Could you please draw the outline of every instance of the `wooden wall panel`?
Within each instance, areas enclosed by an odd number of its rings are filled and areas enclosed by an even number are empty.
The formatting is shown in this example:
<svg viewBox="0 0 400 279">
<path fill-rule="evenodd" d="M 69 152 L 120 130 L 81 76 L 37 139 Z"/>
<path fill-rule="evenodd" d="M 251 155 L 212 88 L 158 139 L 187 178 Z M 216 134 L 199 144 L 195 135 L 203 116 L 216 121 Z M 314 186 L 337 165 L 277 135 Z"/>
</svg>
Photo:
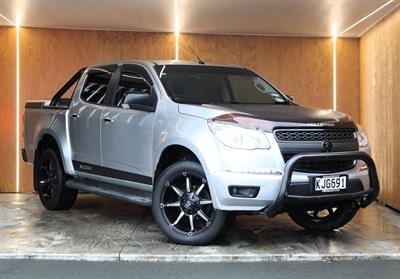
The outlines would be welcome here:
<svg viewBox="0 0 400 279">
<path fill-rule="evenodd" d="M 161 33 L 122 32 L 54 29 L 26 28 L 21 28 L 21 111 L 25 101 L 29 99 L 48 99 L 81 67 L 105 61 L 128 59 L 174 59 L 175 53 L 175 38 L 173 34 Z M 32 191 L 32 166 L 20 162 L 21 178 L 21 191 Z"/>
<path fill-rule="evenodd" d="M 337 81 L 337 110 L 349 113 L 352 118 L 358 123 L 360 119 L 359 101 L 360 103 L 360 80 L 359 75 L 360 71 L 359 50 L 359 39 L 337 39 L 336 45 Z"/>
<path fill-rule="evenodd" d="M 332 44 L 330 38 L 315 38 L 277 37 L 273 38 L 265 37 L 258 37 L 256 55 L 257 66 L 256 70 L 268 79 L 285 93 L 295 97 L 296 102 L 303 105 L 329 109 L 332 108 L 332 52 Z"/>
<path fill-rule="evenodd" d="M 377 165 L 381 184 L 381 192 L 379 199 L 388 204 L 400 210 L 400 146 L 398 141 L 400 137 L 400 47 L 400 9 L 397 9 L 365 34 L 361 37 L 360 46 L 361 73 L 360 77 L 361 103 L 360 101 L 361 119 L 361 124 L 366 128 L 372 147 L 372 153 Z"/>
<path fill-rule="evenodd" d="M 270 37 L 221 35 L 204 35 L 182 34 L 180 38 L 180 59 L 196 60 L 188 46 L 192 46 L 202 59 L 209 62 L 218 63 L 240 64 L 254 70 L 259 73 L 288 95 L 293 95 L 300 104 L 325 108 L 332 108 L 332 44 L 331 39 L 325 38 Z M 358 71 L 351 74 L 358 75 Z"/>
<path fill-rule="evenodd" d="M 15 78 L 16 74 L 16 29 L 11 27 L 0 27 L 0 109 L 0 192 L 15 192 L 16 188 L 15 179 L 15 125 L 16 86 Z"/>
<path fill-rule="evenodd" d="M 256 64 L 256 57 L 255 53 L 256 43 L 256 37 L 252 36 L 217 35 L 186 34 L 181 34 L 179 37 L 179 60 L 196 60 L 196 58 L 190 49 L 191 46 L 203 61 L 214 63 L 229 64 L 235 64 L 244 65 L 250 68 L 255 68 Z"/>
</svg>

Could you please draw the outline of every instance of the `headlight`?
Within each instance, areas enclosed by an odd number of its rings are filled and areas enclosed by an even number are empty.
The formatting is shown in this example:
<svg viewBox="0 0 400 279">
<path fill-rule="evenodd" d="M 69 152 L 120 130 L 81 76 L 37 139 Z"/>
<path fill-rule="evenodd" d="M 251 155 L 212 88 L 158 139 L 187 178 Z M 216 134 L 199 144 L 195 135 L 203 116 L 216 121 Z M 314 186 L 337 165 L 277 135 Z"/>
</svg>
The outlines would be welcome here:
<svg viewBox="0 0 400 279">
<path fill-rule="evenodd" d="M 367 147 L 369 143 L 368 140 L 365 130 L 359 125 L 357 125 L 358 130 L 357 133 L 357 137 L 359 145 L 359 147 Z"/>
<path fill-rule="evenodd" d="M 245 149 L 249 150 L 256 149 L 270 149 L 270 144 L 266 136 L 263 132 L 256 130 L 242 128 L 236 125 L 232 124 L 214 121 L 212 121 L 208 124 L 211 131 L 216 137 L 220 142 L 229 147 L 239 149 Z"/>
</svg>

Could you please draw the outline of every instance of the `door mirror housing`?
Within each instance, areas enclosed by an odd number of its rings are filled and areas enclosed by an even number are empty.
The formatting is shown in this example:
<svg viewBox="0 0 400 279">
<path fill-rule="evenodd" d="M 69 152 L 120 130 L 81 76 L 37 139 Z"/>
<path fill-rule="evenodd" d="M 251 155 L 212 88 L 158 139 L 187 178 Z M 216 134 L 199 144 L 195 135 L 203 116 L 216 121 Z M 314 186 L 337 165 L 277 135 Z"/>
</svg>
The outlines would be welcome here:
<svg viewBox="0 0 400 279">
<path fill-rule="evenodd" d="M 121 105 L 122 108 L 129 109 L 141 110 L 150 112 L 154 112 L 156 107 L 157 100 L 156 93 L 154 87 L 151 87 L 149 92 L 133 91 L 126 94 Z"/>
</svg>

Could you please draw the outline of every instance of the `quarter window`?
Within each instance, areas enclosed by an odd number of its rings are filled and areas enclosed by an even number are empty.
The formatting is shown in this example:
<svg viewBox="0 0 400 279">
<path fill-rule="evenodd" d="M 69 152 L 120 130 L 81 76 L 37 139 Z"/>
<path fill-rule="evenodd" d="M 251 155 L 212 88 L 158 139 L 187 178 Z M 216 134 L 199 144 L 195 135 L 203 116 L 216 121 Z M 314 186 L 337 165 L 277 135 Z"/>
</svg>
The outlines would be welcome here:
<svg viewBox="0 0 400 279">
<path fill-rule="evenodd" d="M 107 91 L 112 74 L 111 72 L 104 70 L 96 70 L 95 72 L 89 73 L 87 77 L 81 94 L 81 98 L 85 101 L 91 103 L 100 104 L 104 103 Z"/>
</svg>

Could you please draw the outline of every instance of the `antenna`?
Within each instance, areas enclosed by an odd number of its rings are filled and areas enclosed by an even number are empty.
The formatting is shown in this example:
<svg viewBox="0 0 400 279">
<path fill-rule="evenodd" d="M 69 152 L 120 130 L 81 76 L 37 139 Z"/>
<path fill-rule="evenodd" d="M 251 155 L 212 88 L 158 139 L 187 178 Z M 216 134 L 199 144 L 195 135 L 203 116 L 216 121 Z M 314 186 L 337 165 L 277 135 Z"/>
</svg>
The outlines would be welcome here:
<svg viewBox="0 0 400 279">
<path fill-rule="evenodd" d="M 203 64 L 202 65 L 206 63 L 200 59 L 200 58 L 193 49 L 190 45 L 188 46 L 197 59 L 199 64 Z"/>
</svg>

